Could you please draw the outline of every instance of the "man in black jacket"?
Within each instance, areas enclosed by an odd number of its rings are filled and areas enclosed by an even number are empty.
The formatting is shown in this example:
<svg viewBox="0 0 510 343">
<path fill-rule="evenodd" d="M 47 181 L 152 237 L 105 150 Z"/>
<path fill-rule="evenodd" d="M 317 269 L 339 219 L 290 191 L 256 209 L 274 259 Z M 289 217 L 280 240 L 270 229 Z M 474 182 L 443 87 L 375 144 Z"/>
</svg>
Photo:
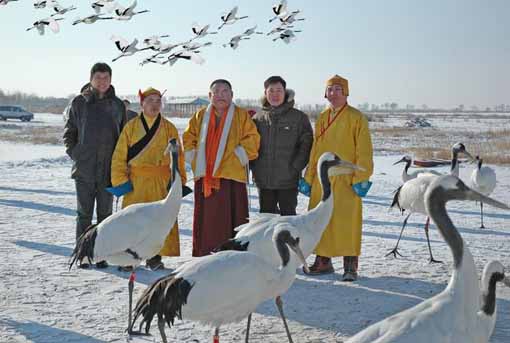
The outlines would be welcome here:
<svg viewBox="0 0 510 343">
<path fill-rule="evenodd" d="M 308 162 L 313 140 L 313 131 L 308 116 L 294 107 L 294 91 L 286 89 L 286 81 L 279 76 L 272 76 L 264 82 L 264 93 L 262 110 L 254 115 L 253 119 L 256 125 L 261 138 L 258 158 L 250 163 L 253 174 L 259 193 L 260 213 L 279 213 L 283 215 L 296 215 L 298 184 L 301 173 Z"/>
<path fill-rule="evenodd" d="M 112 72 L 110 67 L 104 63 L 96 63 L 92 68 L 90 74 L 90 83 L 84 86 L 81 93 L 73 99 L 65 126 L 63 138 L 67 153 L 73 161 L 71 176 L 75 181 L 77 200 L 77 213 L 76 240 L 91 225 L 95 202 L 96 208 L 97 223 L 99 223 L 112 213 L 113 196 L 104 189 L 111 184 L 111 158 L 121 131 L 127 120 L 125 107 L 122 101 L 116 97 L 111 81 Z M 100 261 L 95 265 L 100 268 L 104 268 L 108 266 L 105 261 Z M 84 268 L 88 267 L 87 263 L 82 265 Z"/>
</svg>

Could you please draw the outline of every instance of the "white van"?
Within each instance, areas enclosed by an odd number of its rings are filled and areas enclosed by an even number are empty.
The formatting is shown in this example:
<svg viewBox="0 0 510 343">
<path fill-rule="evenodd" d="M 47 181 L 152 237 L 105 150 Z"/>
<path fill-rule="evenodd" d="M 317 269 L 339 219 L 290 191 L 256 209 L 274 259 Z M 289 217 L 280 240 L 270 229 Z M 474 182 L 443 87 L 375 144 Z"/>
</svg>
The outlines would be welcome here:
<svg viewBox="0 0 510 343">
<path fill-rule="evenodd" d="M 0 106 L 0 120 L 15 119 L 19 119 L 19 120 L 28 122 L 34 118 L 34 114 L 25 110 L 19 106 L 15 106 L 7 105 L 9 106 L 1 105 Z"/>
</svg>

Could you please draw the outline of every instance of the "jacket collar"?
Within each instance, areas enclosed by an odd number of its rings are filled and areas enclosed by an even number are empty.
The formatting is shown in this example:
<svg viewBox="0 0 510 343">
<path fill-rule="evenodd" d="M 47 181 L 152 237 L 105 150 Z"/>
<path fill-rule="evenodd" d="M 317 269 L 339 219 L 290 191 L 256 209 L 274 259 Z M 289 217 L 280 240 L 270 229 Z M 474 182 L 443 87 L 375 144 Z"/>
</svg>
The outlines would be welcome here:
<svg viewBox="0 0 510 343">
<path fill-rule="evenodd" d="M 292 89 L 287 89 L 286 91 L 284 103 L 279 106 L 275 107 L 271 106 L 264 95 L 261 99 L 262 107 L 263 112 L 268 112 L 272 115 L 276 115 L 284 113 L 293 108 L 295 103 L 294 99 L 295 93 Z"/>
</svg>

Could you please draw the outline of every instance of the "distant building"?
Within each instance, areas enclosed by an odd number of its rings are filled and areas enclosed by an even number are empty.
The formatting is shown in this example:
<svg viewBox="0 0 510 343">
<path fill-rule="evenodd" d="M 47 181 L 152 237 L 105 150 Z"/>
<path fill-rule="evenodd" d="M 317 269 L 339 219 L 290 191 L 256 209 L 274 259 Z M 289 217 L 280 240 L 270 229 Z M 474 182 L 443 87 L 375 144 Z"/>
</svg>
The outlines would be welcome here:
<svg viewBox="0 0 510 343">
<path fill-rule="evenodd" d="M 205 98 L 199 97 L 190 97 L 188 98 L 176 98 L 168 99 L 165 105 L 164 110 L 165 114 L 171 117 L 189 117 L 201 108 L 209 105 L 209 100 Z"/>
</svg>

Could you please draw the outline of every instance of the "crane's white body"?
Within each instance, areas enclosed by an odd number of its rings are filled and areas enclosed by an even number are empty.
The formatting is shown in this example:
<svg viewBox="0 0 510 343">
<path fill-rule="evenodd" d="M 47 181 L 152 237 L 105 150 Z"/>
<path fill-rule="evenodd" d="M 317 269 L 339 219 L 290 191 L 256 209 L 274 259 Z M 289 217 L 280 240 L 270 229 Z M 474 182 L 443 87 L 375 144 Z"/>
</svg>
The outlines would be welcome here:
<svg viewBox="0 0 510 343">
<path fill-rule="evenodd" d="M 57 33 L 61 30 L 57 21 L 62 20 L 64 19 L 60 18 L 55 18 L 49 17 L 47 18 L 41 19 L 33 23 L 33 26 L 27 29 L 27 31 L 31 30 L 35 28 L 38 32 L 40 35 L 44 35 L 45 31 L 46 26 L 47 27 L 54 33 Z"/>
<path fill-rule="evenodd" d="M 242 35 L 247 37 L 252 35 L 255 34 L 264 34 L 261 32 L 256 31 L 257 27 L 257 25 L 254 26 L 245 30 Z"/>
<path fill-rule="evenodd" d="M 243 36 L 245 35 L 237 35 L 233 37 L 232 37 L 228 43 L 224 44 L 223 43 L 223 47 L 227 47 L 228 46 L 235 50 L 238 47 L 241 40 L 246 40 L 250 38 Z"/>
<path fill-rule="evenodd" d="M 139 14 L 148 12 L 148 10 L 144 10 L 136 12 L 134 10 L 137 5 L 137 0 L 134 0 L 132 4 L 128 7 L 126 8 L 117 3 L 112 4 L 113 12 L 115 15 L 114 19 L 116 19 L 122 21 L 128 21 L 132 19 L 132 17 Z"/>
<path fill-rule="evenodd" d="M 282 25 L 290 25 L 297 21 L 302 21 L 306 19 L 302 18 L 296 18 L 296 17 L 300 12 L 301 11 L 297 10 L 290 13 L 286 13 L 283 15 L 281 15 L 278 17 Z"/>
<path fill-rule="evenodd" d="M 419 213 L 427 216 L 428 215 L 425 208 L 424 196 L 427 189 L 431 182 L 438 178 L 439 176 L 434 174 L 426 173 L 418 174 L 417 177 L 406 182 L 402 186 L 400 190 L 399 197 L 399 206 L 404 209 L 412 213 Z"/>
<path fill-rule="evenodd" d="M 314 250 L 331 218 L 334 205 L 334 198 L 332 190 L 328 197 L 320 202 L 316 207 L 304 214 L 293 216 L 281 216 L 277 214 L 260 214 L 258 218 L 252 220 L 248 223 L 236 228 L 237 233 L 235 237 L 235 241 L 241 244 L 247 244 L 247 251 L 252 252 L 263 258 L 274 266 L 278 266 L 281 260 L 279 255 L 273 246 L 272 238 L 277 228 L 284 224 L 293 237 L 299 238 L 301 251 L 306 259 Z M 329 168 L 327 178 L 342 174 L 350 174 L 354 172 L 353 169 L 337 168 Z M 321 175 L 321 165 L 326 162 L 334 159 L 333 153 L 324 153 L 319 159 L 317 167 L 317 175 Z M 293 268 L 297 268 L 300 262 L 295 255 L 291 255 L 289 264 L 293 264 Z"/>
<path fill-rule="evenodd" d="M 237 17 L 238 7 L 239 6 L 235 6 L 234 8 L 227 13 L 221 16 L 222 23 L 218 28 L 218 30 L 222 29 L 224 25 L 231 25 L 238 21 L 239 20 L 247 18 L 247 16 Z"/>
<path fill-rule="evenodd" d="M 279 16 L 284 15 L 287 11 L 287 1 L 285 0 L 283 0 L 278 3 L 272 6 L 272 10 L 275 15 L 274 17 L 269 20 L 269 22 L 271 22 L 279 18 Z"/>
<path fill-rule="evenodd" d="M 55 14 L 63 15 L 64 14 L 77 9 L 75 6 L 64 7 L 57 2 L 58 1 L 53 1 L 53 3 L 51 5 L 52 8 L 55 12 Z"/>
<path fill-rule="evenodd" d="M 169 63 L 170 66 L 172 66 L 180 59 L 190 60 L 191 61 L 197 64 L 201 65 L 205 63 L 205 59 L 198 54 L 197 52 L 185 50 L 183 50 L 170 54 L 168 57 L 165 63 Z"/>
<path fill-rule="evenodd" d="M 105 20 L 114 19 L 111 17 L 103 17 L 102 14 L 94 14 L 86 17 L 74 19 L 73 25 L 76 25 L 80 23 L 88 24 L 92 24 L 99 20 Z"/>
<path fill-rule="evenodd" d="M 210 26 L 209 24 L 202 26 L 197 23 L 193 23 L 192 26 L 192 31 L 195 35 L 194 39 L 202 38 L 209 34 L 216 34 L 219 32 L 210 32 L 208 31 Z"/>
<path fill-rule="evenodd" d="M 497 180 L 495 170 L 487 166 L 483 166 L 479 167 L 478 164 L 474 169 L 471 175 L 470 180 L 470 187 L 481 193 L 485 195 L 490 195 L 494 190 L 496 186 Z"/>
<path fill-rule="evenodd" d="M 4 6 L 6 5 L 10 2 L 19 1 L 17 0 L 0 0 L 0 6 Z"/>
<path fill-rule="evenodd" d="M 166 237 L 175 223 L 180 207 L 182 195 L 182 186 L 180 177 L 177 172 L 172 187 L 165 199 L 149 203 L 133 204 L 111 215 L 98 225 L 94 251 L 94 260 L 99 261 L 105 260 L 112 264 L 137 267 L 143 260 L 155 256 L 162 248 Z M 137 254 L 139 259 L 127 252 L 128 249 Z"/>
<path fill-rule="evenodd" d="M 182 309 L 183 319 L 198 321 L 203 324 L 218 327 L 228 323 L 237 322 L 247 317 L 250 313 L 254 312 L 259 304 L 269 299 L 273 299 L 286 292 L 295 279 L 295 268 L 289 266 L 282 268 L 276 267 L 254 253 L 233 251 L 223 251 L 215 254 L 198 258 L 184 265 L 176 270 L 176 279 L 181 277 L 193 285 L 186 302 Z"/>
<path fill-rule="evenodd" d="M 279 39 L 283 40 L 286 44 L 288 44 L 296 38 L 295 33 L 300 31 L 289 30 L 291 29 L 287 29 L 282 32 L 280 32 L 278 37 L 274 38 L 273 41 L 275 41 Z"/>
<path fill-rule="evenodd" d="M 274 248 L 271 239 L 276 228 L 280 225 L 285 223 L 292 236 L 300 238 L 300 246 L 304 256 L 306 258 L 312 253 L 320 239 L 323 232 L 330 220 L 333 209 L 333 196 L 331 195 L 325 202 L 321 201 L 315 208 L 302 215 L 290 216 L 281 216 L 277 214 L 260 214 L 256 219 L 236 228 L 238 232 L 234 238 L 242 244 L 249 243 L 248 251 L 260 256 L 276 267 L 281 261 L 277 252 Z M 294 264 L 294 268 L 299 267 L 299 260 L 292 254 L 289 264 Z"/>
<path fill-rule="evenodd" d="M 131 56 L 140 51 L 145 50 L 150 48 L 143 48 L 141 49 L 137 48 L 138 41 L 139 40 L 135 38 L 130 44 L 127 40 L 119 36 L 111 35 L 111 39 L 115 44 L 118 50 L 122 53 L 111 61 L 115 61 L 118 59 L 122 57 Z"/>
<path fill-rule="evenodd" d="M 469 250 L 465 249 L 464 257 L 460 269 L 454 271 L 445 290 L 433 297 L 411 308 L 387 318 L 369 327 L 347 340 L 346 343 L 411 343 L 461 343 L 480 343 L 488 341 L 487 333 L 480 332 L 481 324 L 477 314 L 480 308 L 480 292 L 477 273 L 473 258 Z"/>
</svg>

